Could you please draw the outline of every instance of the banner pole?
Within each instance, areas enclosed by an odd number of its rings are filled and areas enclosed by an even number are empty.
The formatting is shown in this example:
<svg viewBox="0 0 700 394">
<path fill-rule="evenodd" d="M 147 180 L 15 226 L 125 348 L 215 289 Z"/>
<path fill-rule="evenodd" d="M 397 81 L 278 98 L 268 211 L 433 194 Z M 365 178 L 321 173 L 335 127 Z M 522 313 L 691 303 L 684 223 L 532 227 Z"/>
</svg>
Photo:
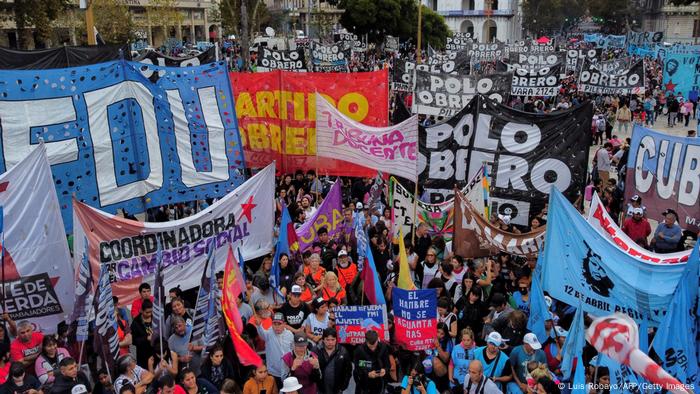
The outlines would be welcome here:
<svg viewBox="0 0 700 394">
<path fill-rule="evenodd" d="M 417 213 L 418 191 L 418 179 L 416 179 L 414 189 L 414 202 L 413 207 L 412 224 L 413 222 L 412 231 L 412 245 L 415 249 L 415 237 L 417 225 L 416 215 Z"/>
</svg>

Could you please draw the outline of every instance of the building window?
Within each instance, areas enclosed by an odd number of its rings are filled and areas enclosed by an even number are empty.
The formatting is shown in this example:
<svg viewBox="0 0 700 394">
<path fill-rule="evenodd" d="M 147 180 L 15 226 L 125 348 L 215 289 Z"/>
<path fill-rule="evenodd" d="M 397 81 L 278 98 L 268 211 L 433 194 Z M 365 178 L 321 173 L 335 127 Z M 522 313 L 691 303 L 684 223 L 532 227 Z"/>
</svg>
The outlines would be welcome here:
<svg viewBox="0 0 700 394">
<path fill-rule="evenodd" d="M 491 3 L 491 9 L 494 10 L 498 10 L 499 6 L 498 8 L 498 0 L 492 0 Z"/>
<path fill-rule="evenodd" d="M 475 10 L 475 0 L 463 0 L 462 3 L 462 9 L 465 10 Z"/>
<path fill-rule="evenodd" d="M 693 33 L 693 37 L 700 37 L 700 19 L 696 19 L 698 20 L 694 20 Z"/>
</svg>

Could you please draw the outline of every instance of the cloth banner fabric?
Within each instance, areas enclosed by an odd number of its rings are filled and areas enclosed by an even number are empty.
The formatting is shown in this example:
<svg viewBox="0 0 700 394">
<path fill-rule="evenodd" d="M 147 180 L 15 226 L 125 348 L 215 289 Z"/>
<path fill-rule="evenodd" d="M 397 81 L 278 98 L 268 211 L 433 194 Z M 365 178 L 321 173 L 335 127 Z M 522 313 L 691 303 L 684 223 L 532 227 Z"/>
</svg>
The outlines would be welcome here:
<svg viewBox="0 0 700 394">
<path fill-rule="evenodd" d="M 495 61 L 500 60 L 508 56 L 507 47 L 502 43 L 473 43 L 469 49 L 468 52 L 472 64 L 482 61 Z"/>
<path fill-rule="evenodd" d="M 338 343 L 356 345 L 365 343 L 365 333 L 370 330 L 376 331 L 379 335 L 379 341 L 389 341 L 387 310 L 385 305 L 376 305 L 352 306 L 340 305 L 335 308 L 335 325 L 338 338 Z"/>
<path fill-rule="evenodd" d="M 578 74 L 585 60 L 589 62 L 595 63 L 601 56 L 601 50 L 592 48 L 590 49 L 566 49 L 566 62 L 565 71 L 575 73 L 573 74 Z"/>
<path fill-rule="evenodd" d="M 558 63 L 551 67 L 545 67 L 534 70 L 520 68 L 516 68 L 512 76 L 511 95 L 526 96 L 554 96 L 558 95 L 560 86 L 560 71 L 561 67 Z"/>
<path fill-rule="evenodd" d="M 587 221 L 599 234 L 613 242 L 623 250 L 627 251 L 629 255 L 646 262 L 658 264 L 676 264 L 688 262 L 687 261 L 691 251 L 686 251 L 660 254 L 649 251 L 636 243 L 626 234 L 621 229 L 607 212 L 598 195 L 594 193 L 589 210 Z"/>
<path fill-rule="evenodd" d="M 40 138 L 44 139 L 67 232 L 72 233 L 71 194 L 92 206 L 113 213 L 120 207 L 132 214 L 142 212 L 147 208 L 174 203 L 222 196 L 243 182 L 243 154 L 226 66 L 223 62 L 188 68 L 166 68 L 134 62 L 116 61 L 77 68 L 36 71 L 0 71 L 0 79 L 15 82 L 3 85 L 0 103 L 0 122 L 4 162 L 0 162 L 0 173 L 5 171 L 27 155 Z"/>
<path fill-rule="evenodd" d="M 303 50 L 279 50 L 269 49 L 265 47 L 261 47 L 260 52 L 257 58 L 257 67 L 256 71 L 261 72 L 265 72 L 275 70 L 282 70 L 300 72 L 307 72 L 307 67 L 304 52 Z"/>
<path fill-rule="evenodd" d="M 627 34 L 627 45 L 630 46 L 631 45 L 647 47 L 662 43 L 664 36 L 664 31 L 650 32 L 639 32 L 629 31 Z"/>
<path fill-rule="evenodd" d="M 471 101 L 475 95 L 482 94 L 499 102 L 504 102 L 508 96 L 510 90 L 511 76 L 507 74 L 493 74 L 485 76 L 457 75 L 442 73 L 433 73 L 415 70 L 416 85 L 412 113 L 449 117 L 455 115 Z"/>
<path fill-rule="evenodd" d="M 472 33 L 467 32 L 454 32 L 451 37 L 449 35 L 446 39 L 446 45 L 445 49 L 447 52 L 458 51 L 466 49 L 470 46 L 473 41 Z"/>
<path fill-rule="evenodd" d="M 514 43 L 506 46 L 510 55 L 517 54 L 549 54 L 556 51 L 555 45 L 547 43 L 548 44 L 540 44 L 535 41 L 527 40 L 521 40 Z"/>
<path fill-rule="evenodd" d="M 457 255 L 467 258 L 485 257 L 503 252 L 513 255 L 529 257 L 534 257 L 542 247 L 545 237 L 545 228 L 541 227 L 529 233 L 517 234 L 505 232 L 482 217 L 464 196 L 458 193 L 455 202 L 455 219 L 453 245 L 453 249 Z"/>
<path fill-rule="evenodd" d="M 622 57 L 606 61 L 601 61 L 594 64 L 593 67 L 602 72 L 608 74 L 617 75 L 622 73 L 629 68 L 632 59 L 629 57 Z"/>
<path fill-rule="evenodd" d="M 421 290 L 406 290 L 395 287 L 392 290 L 392 299 L 394 315 L 394 333 L 396 342 L 408 351 L 421 351 L 431 349 L 435 347 L 435 339 L 437 335 L 437 294 L 433 289 Z"/>
<path fill-rule="evenodd" d="M 353 120 L 340 112 L 319 94 L 316 94 L 316 122 L 317 156 L 327 158 L 333 158 L 351 163 L 361 163 L 366 167 L 406 178 L 414 182 L 417 182 L 416 165 L 418 145 L 418 117 L 414 116 L 397 125 L 380 128 L 367 126 Z"/>
<path fill-rule="evenodd" d="M 398 37 L 395 37 L 388 35 L 385 36 L 384 49 L 385 51 L 395 53 L 399 51 L 400 46 L 400 42 Z"/>
<path fill-rule="evenodd" d="M 425 128 L 420 131 L 419 179 L 423 180 L 429 203 L 445 202 L 445 196 L 452 195 L 454 186 L 461 187 L 478 172 L 485 162 L 492 168 L 488 171 L 491 181 L 490 200 L 492 213 L 510 215 L 512 224 L 529 226 L 530 219 L 540 213 L 545 204 L 552 185 L 564 193 L 572 201 L 576 200 L 585 186 L 590 140 L 590 123 L 592 119 L 592 104 L 588 103 L 575 108 L 550 114 L 540 115 L 522 112 L 494 102 L 482 96 L 477 96 L 459 113 L 444 123 Z"/>
<path fill-rule="evenodd" d="M 169 289 L 178 285 L 184 290 L 200 285 L 200 278 L 206 262 L 208 248 L 215 246 L 216 272 L 222 269 L 226 261 L 229 243 L 234 248 L 239 248 L 245 259 L 252 259 L 270 253 L 271 249 L 275 207 L 274 202 L 274 165 L 270 165 L 233 191 L 198 214 L 179 220 L 162 223 L 139 222 L 126 219 L 93 208 L 74 200 L 75 231 L 74 250 L 84 250 L 84 240 L 86 236 L 89 244 L 89 258 L 95 272 L 99 272 L 101 266 L 108 269 L 114 293 L 119 297 L 121 304 L 130 304 L 138 295 L 137 287 L 143 282 L 152 282 L 156 268 L 157 254 L 160 245 L 165 288 Z M 80 255 L 76 254 L 74 258 L 75 267 L 79 263 Z"/>
<path fill-rule="evenodd" d="M 41 70 L 85 66 L 93 64 L 123 59 L 126 60 L 131 60 L 131 53 L 128 46 L 108 45 L 104 46 L 63 46 L 55 48 L 30 50 L 22 50 L 7 48 L 0 48 L 0 70 Z"/>
<path fill-rule="evenodd" d="M 21 161 L 0 177 L 0 199 L 2 230 L 4 235 L 3 254 L 4 265 L 3 290 L 4 299 L 1 304 L 14 321 L 29 319 L 47 333 L 55 333 L 57 324 L 67 319 L 73 312 L 76 289 L 74 282 L 73 266 L 67 244 L 58 201 L 44 145 L 40 143 Z M 82 253 L 76 252 L 79 267 Z"/>
<path fill-rule="evenodd" d="M 331 45 L 324 45 L 314 42 L 312 42 L 311 52 L 314 71 L 319 72 L 348 72 L 348 66 L 351 56 L 351 48 L 347 46 L 344 42 L 337 42 Z"/>
<path fill-rule="evenodd" d="M 578 88 L 581 92 L 594 94 L 619 95 L 637 95 L 645 93 L 645 82 L 644 61 L 640 60 L 633 64 L 627 69 L 619 73 L 611 74 L 598 70 L 594 64 L 584 60 L 578 81 Z"/>
<path fill-rule="evenodd" d="M 169 67 L 182 67 L 197 66 L 214 62 L 216 61 L 216 47 L 213 46 L 196 56 L 184 57 L 172 57 L 157 51 L 148 51 L 133 59 L 135 61 L 148 64 Z"/>
<path fill-rule="evenodd" d="M 663 210 L 670 208 L 674 209 L 678 215 L 679 225 L 683 228 L 693 231 L 700 231 L 700 139 L 675 136 L 645 128 L 637 125 L 633 130 L 627 167 L 625 198 L 628 199 L 637 194 L 642 198 L 647 209 L 647 217 L 661 220 Z"/>
<path fill-rule="evenodd" d="M 607 49 L 610 48 L 624 48 L 626 43 L 627 35 L 607 35 L 597 33 L 593 34 L 584 34 L 584 42 L 590 42 L 595 44 L 597 48 Z"/>
<path fill-rule="evenodd" d="M 397 180 L 392 177 L 390 181 L 389 191 L 390 195 L 389 199 L 391 207 L 393 239 L 398 239 L 401 234 L 412 234 L 414 222 L 413 218 L 414 194 L 402 186 Z M 453 207 L 453 200 L 448 201 L 438 204 L 428 204 L 418 200 L 415 215 L 419 223 L 426 223 L 428 226 L 428 231 L 431 237 L 438 236 L 442 236 L 447 243 L 452 239 L 453 233 L 454 216 Z"/>
<path fill-rule="evenodd" d="M 565 63 L 565 52 L 532 53 L 511 53 L 509 55 L 509 64 L 512 69 L 525 69 L 531 71 L 538 70 L 547 67 L 555 67 L 556 65 Z M 506 71 L 511 71 L 510 69 Z"/>
<path fill-rule="evenodd" d="M 663 73 L 663 87 L 665 94 L 681 94 L 687 98 L 691 95 L 691 91 L 695 91 L 696 96 L 700 90 L 700 63 L 699 56 L 696 52 L 695 54 L 668 54 L 664 60 Z"/>
<path fill-rule="evenodd" d="M 417 64 L 411 61 L 405 61 L 401 59 L 395 59 L 392 71 L 392 78 L 391 89 L 395 91 L 404 92 L 412 92 L 414 88 L 415 70 L 433 74 L 469 74 L 470 66 L 468 54 L 468 50 L 461 50 L 456 52 L 449 52 L 444 55 L 438 55 L 431 57 L 423 64 Z"/>
<path fill-rule="evenodd" d="M 541 262 L 543 266 L 542 288 L 552 297 L 571 305 L 577 305 L 580 299 L 583 310 L 595 316 L 601 316 L 617 312 L 625 313 L 637 321 L 647 320 L 650 326 L 656 327 L 663 319 L 663 315 L 671 301 L 674 292 L 685 269 L 685 264 L 652 264 L 633 257 L 606 238 L 602 238 L 599 234 L 557 190 L 550 195 L 545 246 Z"/>
<path fill-rule="evenodd" d="M 307 218 L 307 221 L 296 230 L 299 246 L 299 250 L 302 252 L 312 247 L 313 243 L 318 240 L 318 230 L 323 227 L 326 227 L 330 238 L 334 240 L 345 234 L 353 234 L 354 230 L 350 224 L 346 224 L 343 219 L 342 190 L 341 182 L 338 180 L 333 185 L 321 204 L 316 211 L 312 218 Z"/>
<path fill-rule="evenodd" d="M 306 171 L 317 166 L 316 147 L 316 92 L 322 95 L 345 115 L 358 122 L 372 127 L 383 127 L 388 125 L 388 72 L 384 70 L 367 73 L 306 73 L 302 79 L 297 73 L 279 71 L 267 73 L 231 73 L 230 77 L 236 97 L 236 112 L 240 126 L 240 133 L 243 141 L 247 168 L 263 168 L 275 160 L 279 173 L 292 173 L 298 169 Z M 375 172 L 363 167 L 338 160 L 324 159 L 323 172 L 332 175 L 373 176 Z"/>
</svg>

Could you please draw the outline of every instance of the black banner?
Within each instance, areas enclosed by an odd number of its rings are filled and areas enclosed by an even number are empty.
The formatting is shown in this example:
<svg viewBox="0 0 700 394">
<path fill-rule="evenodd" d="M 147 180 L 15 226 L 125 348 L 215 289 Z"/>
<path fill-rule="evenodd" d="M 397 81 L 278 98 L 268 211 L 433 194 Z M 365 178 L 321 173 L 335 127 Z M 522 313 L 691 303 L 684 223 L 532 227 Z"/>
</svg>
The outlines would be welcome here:
<svg viewBox="0 0 700 394">
<path fill-rule="evenodd" d="M 133 60 L 136 61 L 159 66 L 174 67 L 178 67 L 197 66 L 203 64 L 211 63 L 216 61 L 216 47 L 210 47 L 209 49 L 196 56 L 186 57 L 175 57 L 169 56 L 157 51 L 147 51 Z"/>
<path fill-rule="evenodd" d="M 128 46 L 63 46 L 57 48 L 33 50 L 21 50 L 6 48 L 0 48 L 0 69 L 45 69 L 64 68 L 88 65 L 116 60 L 123 58 L 126 60 L 131 60 L 131 53 Z"/>
<path fill-rule="evenodd" d="M 598 62 L 593 65 L 596 69 L 602 72 L 615 75 L 620 74 L 629 68 L 631 63 L 632 59 L 628 57 L 621 57 L 623 58 L 618 58 L 607 61 Z"/>
<path fill-rule="evenodd" d="M 439 73 L 438 74 L 417 70 L 415 93 L 413 100 L 413 113 L 450 117 L 457 113 L 469 103 L 475 95 L 481 94 L 502 103 L 510 91 L 511 74 L 493 74 L 484 76 L 458 75 Z"/>
<path fill-rule="evenodd" d="M 364 52 L 367 50 L 367 46 L 360 36 L 359 38 L 356 34 L 350 33 L 338 33 L 336 41 L 340 41 L 345 43 L 347 49 L 348 47 L 354 52 Z"/>
<path fill-rule="evenodd" d="M 473 43 L 468 51 L 472 63 L 483 61 L 494 61 L 501 60 L 507 57 L 508 51 L 506 47 L 503 43 L 497 43 L 481 44 Z"/>
<path fill-rule="evenodd" d="M 516 69 L 537 70 L 546 67 L 554 67 L 555 65 L 564 63 L 564 52 L 538 53 L 510 53 L 509 55 L 509 64 L 513 67 L 507 71 L 511 71 Z"/>
<path fill-rule="evenodd" d="M 515 43 L 507 45 L 508 50 L 511 55 L 521 53 L 526 54 L 530 54 L 549 53 L 554 52 L 556 48 L 553 44 L 540 44 L 535 42 L 529 41 L 516 41 Z"/>
<path fill-rule="evenodd" d="M 62 307 L 54 289 L 51 279 L 47 273 L 25 276 L 17 280 L 11 280 L 3 283 L 3 293 L 6 298 L 4 300 L 0 297 L 3 306 L 12 319 L 16 321 L 50 315 L 63 313 Z"/>
<path fill-rule="evenodd" d="M 654 32 L 637 32 L 629 31 L 627 35 L 627 45 L 633 45 L 641 47 L 647 47 L 651 45 L 660 44 L 663 42 L 664 34 L 662 31 Z"/>
<path fill-rule="evenodd" d="M 615 94 L 621 95 L 638 94 L 644 94 L 645 90 L 645 84 L 644 65 L 642 59 L 620 73 L 618 74 L 608 74 L 597 69 L 594 64 L 584 61 L 578 82 L 578 90 L 585 93 L 614 95 Z"/>
<path fill-rule="evenodd" d="M 512 81 L 511 94 L 521 96 L 557 96 L 560 85 L 560 76 L 561 64 L 556 64 L 550 67 L 545 67 L 535 70 L 531 70 L 520 68 L 516 68 L 513 74 Z"/>
<path fill-rule="evenodd" d="M 345 45 L 347 44 L 341 41 L 330 45 L 324 45 L 313 42 L 311 51 L 314 70 L 318 72 L 348 72 L 348 63 L 351 57 L 351 48 Z"/>
<path fill-rule="evenodd" d="M 399 38 L 388 35 L 386 37 L 385 35 L 384 50 L 387 52 L 398 52 L 399 50 L 400 45 Z"/>
<path fill-rule="evenodd" d="M 596 62 L 601 56 L 601 49 L 566 49 L 566 66 L 565 68 L 566 72 L 572 72 L 578 74 L 582 66 L 584 59 L 588 60 L 590 62 Z"/>
<path fill-rule="evenodd" d="M 391 87 L 394 91 L 409 92 L 413 91 L 414 79 L 414 70 L 424 71 L 433 74 L 468 74 L 470 70 L 469 58 L 466 50 L 463 51 L 451 52 L 444 55 L 436 54 L 428 59 L 426 63 L 418 65 L 414 62 L 406 61 L 399 59 L 395 59 Z"/>
<path fill-rule="evenodd" d="M 572 109 L 546 114 L 525 113 L 497 103 L 482 96 L 476 96 L 465 108 L 447 122 L 419 130 L 419 179 L 425 180 L 424 187 L 431 203 L 438 203 L 451 198 L 455 185 L 460 188 L 470 180 L 484 163 L 490 164 L 492 213 L 511 214 L 513 224 L 529 225 L 529 219 L 539 213 L 547 201 L 550 188 L 554 186 L 564 193 L 570 201 L 574 201 L 582 192 L 586 182 L 589 147 L 591 141 L 590 124 L 592 120 L 592 103 L 587 103 Z"/>
<path fill-rule="evenodd" d="M 456 32 L 451 37 L 447 37 L 446 42 L 446 46 L 445 50 L 449 52 L 454 51 L 460 51 L 469 48 L 473 40 L 471 33 L 465 32 L 466 33 Z"/>
<path fill-rule="evenodd" d="M 257 59 L 257 71 L 284 70 L 288 71 L 305 72 L 307 71 L 306 61 L 303 50 L 273 50 L 265 47 L 261 47 Z"/>
</svg>

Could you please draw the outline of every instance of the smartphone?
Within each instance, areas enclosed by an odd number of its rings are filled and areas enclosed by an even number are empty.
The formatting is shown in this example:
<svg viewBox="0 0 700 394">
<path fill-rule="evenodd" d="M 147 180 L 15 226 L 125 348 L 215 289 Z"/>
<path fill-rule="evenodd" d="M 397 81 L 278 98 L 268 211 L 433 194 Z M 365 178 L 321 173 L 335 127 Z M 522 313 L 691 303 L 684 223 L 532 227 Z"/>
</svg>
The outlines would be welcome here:
<svg viewBox="0 0 700 394">
<path fill-rule="evenodd" d="M 265 389 L 260 389 L 259 393 L 262 394 L 267 394 L 267 390 Z"/>
</svg>

